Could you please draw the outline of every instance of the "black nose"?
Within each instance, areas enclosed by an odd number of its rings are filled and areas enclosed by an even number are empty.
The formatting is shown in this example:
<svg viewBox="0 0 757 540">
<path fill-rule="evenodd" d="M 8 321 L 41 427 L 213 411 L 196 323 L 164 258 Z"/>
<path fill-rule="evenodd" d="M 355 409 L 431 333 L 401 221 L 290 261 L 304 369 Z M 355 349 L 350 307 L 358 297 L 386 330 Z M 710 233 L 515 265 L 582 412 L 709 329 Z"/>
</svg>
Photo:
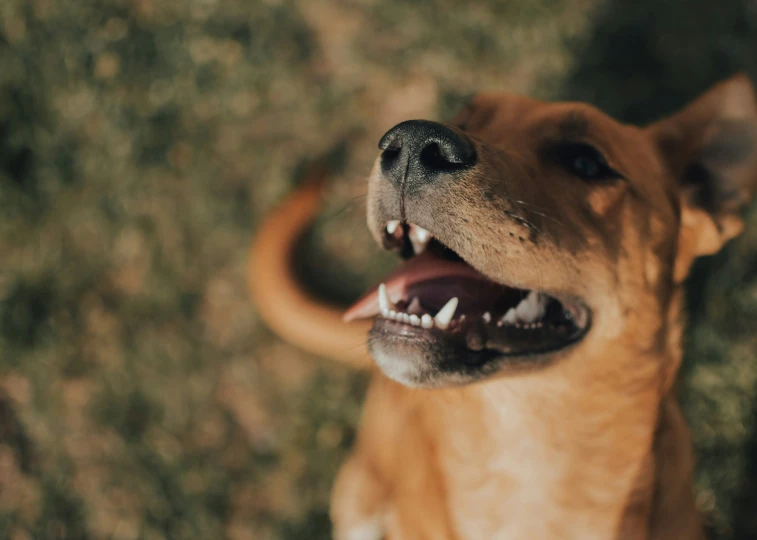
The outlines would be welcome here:
<svg viewBox="0 0 757 540">
<path fill-rule="evenodd" d="M 444 174 L 470 167 L 476 160 L 476 153 L 472 141 L 463 134 L 439 123 L 421 120 L 413 120 L 400 123 L 388 131 L 380 140 L 379 147 L 383 152 L 381 156 L 382 173 L 397 187 L 401 186 L 404 180 L 406 189 L 432 182 Z"/>
</svg>

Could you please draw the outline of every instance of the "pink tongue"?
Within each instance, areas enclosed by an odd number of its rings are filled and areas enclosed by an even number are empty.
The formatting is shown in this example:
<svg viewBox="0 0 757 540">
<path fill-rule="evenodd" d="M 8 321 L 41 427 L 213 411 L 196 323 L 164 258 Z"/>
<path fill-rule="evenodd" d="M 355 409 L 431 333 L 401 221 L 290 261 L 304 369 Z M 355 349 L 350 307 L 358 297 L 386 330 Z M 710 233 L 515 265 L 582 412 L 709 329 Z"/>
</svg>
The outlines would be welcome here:
<svg viewBox="0 0 757 540">
<path fill-rule="evenodd" d="M 427 251 L 404 262 L 388 276 L 383 281 L 387 288 L 388 294 L 394 304 L 406 298 L 407 288 L 411 285 L 431 279 L 442 277 L 456 277 L 486 279 L 483 275 L 464 262 L 446 260 Z M 361 319 L 373 317 L 379 313 L 378 294 L 378 284 L 373 287 L 344 313 L 343 319 L 347 322 L 357 319 Z"/>
</svg>

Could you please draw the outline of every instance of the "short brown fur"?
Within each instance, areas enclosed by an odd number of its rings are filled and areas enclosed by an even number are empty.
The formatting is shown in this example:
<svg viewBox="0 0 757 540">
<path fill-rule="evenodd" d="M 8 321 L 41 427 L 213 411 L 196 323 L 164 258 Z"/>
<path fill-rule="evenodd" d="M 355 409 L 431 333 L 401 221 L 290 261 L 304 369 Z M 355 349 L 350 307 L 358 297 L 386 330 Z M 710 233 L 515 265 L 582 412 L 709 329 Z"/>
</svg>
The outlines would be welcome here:
<svg viewBox="0 0 757 540">
<path fill-rule="evenodd" d="M 406 190 L 401 196 L 389 189 L 377 165 L 369 182 L 369 225 L 379 242 L 386 220 L 401 219 L 421 225 L 486 276 L 507 285 L 581 297 L 592 310 L 592 328 L 583 340 L 536 369 L 512 369 L 505 363 L 469 385 L 436 384 L 435 389 L 416 389 L 391 381 L 377 370 L 367 397 L 356 448 L 336 480 L 331 507 L 336 539 L 371 538 L 598 538 L 698 539 L 704 537 L 692 490 L 692 445 L 672 388 L 680 365 L 683 324 L 682 284 L 695 257 L 712 254 L 742 229 L 739 212 L 752 197 L 757 181 L 757 112 L 751 83 L 740 75 L 717 86 L 680 113 L 645 128 L 622 125 L 588 105 L 577 103 L 550 104 L 507 94 L 479 95 L 451 124 L 475 142 L 479 163 L 455 182 Z M 543 153 L 546 144 L 567 138 L 594 144 L 624 178 L 608 183 L 583 182 L 556 167 Z M 265 275 L 254 268 L 250 278 L 261 303 L 277 292 L 298 290 L 294 280 Z M 254 254 L 257 267 L 289 249 L 294 232 Z M 311 350 L 328 353 L 328 344 L 295 334 L 292 341 Z M 334 354 L 360 332 L 345 325 Z M 284 314 L 266 317 L 277 328 Z M 270 226 L 265 233 L 272 238 L 278 233 Z"/>
</svg>

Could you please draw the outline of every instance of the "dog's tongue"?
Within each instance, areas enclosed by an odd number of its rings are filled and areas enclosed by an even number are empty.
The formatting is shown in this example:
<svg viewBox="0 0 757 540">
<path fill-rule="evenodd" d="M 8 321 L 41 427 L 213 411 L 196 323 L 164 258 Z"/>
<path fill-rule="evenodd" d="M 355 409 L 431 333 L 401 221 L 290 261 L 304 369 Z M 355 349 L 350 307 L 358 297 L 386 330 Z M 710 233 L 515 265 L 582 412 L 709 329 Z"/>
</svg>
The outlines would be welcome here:
<svg viewBox="0 0 757 540">
<path fill-rule="evenodd" d="M 485 279 L 485 277 L 468 264 L 460 261 L 453 261 L 442 258 L 428 250 L 406 261 L 405 261 L 387 277 L 383 281 L 387 288 L 388 294 L 392 302 L 396 303 L 406 298 L 408 287 L 415 284 L 437 278 L 443 277 Z M 380 312 L 378 300 L 378 283 L 345 312 L 343 317 L 346 322 L 358 319 L 371 318 Z"/>
</svg>

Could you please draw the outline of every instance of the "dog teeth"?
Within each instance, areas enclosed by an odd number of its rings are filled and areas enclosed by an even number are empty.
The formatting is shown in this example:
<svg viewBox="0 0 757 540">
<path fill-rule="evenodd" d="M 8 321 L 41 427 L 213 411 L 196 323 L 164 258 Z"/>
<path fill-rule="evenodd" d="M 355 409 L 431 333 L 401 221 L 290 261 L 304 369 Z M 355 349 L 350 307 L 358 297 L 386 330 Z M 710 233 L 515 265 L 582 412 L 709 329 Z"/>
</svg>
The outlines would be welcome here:
<svg viewBox="0 0 757 540">
<path fill-rule="evenodd" d="M 423 328 L 429 329 L 433 327 L 434 325 L 434 321 L 432 317 L 428 314 L 424 314 L 421 318 L 421 324 Z"/>
<path fill-rule="evenodd" d="M 446 330 L 450 327 L 456 312 L 459 302 L 457 297 L 451 298 L 438 312 L 433 319 L 430 314 L 424 313 L 424 309 L 418 297 L 413 297 L 407 306 L 405 313 L 397 311 L 389 296 L 385 284 L 380 284 L 378 290 L 378 301 L 381 314 L 386 318 L 428 329 L 435 327 Z M 534 329 L 542 326 L 541 319 L 545 315 L 548 297 L 531 290 L 526 297 L 515 307 L 510 308 L 507 312 L 496 321 L 496 327 L 513 326 L 517 328 Z M 491 312 L 486 312 L 481 315 L 481 320 L 486 324 L 492 323 L 493 319 Z M 459 323 L 464 322 L 465 318 L 464 314 L 459 317 Z"/>
<path fill-rule="evenodd" d="M 430 232 L 423 228 L 416 225 L 415 228 L 415 235 L 418 241 L 425 244 L 430 240 L 431 236 Z"/>
<path fill-rule="evenodd" d="M 510 308 L 504 316 L 499 320 L 504 324 L 514 325 L 517 321 L 517 317 L 515 308 Z"/>
<path fill-rule="evenodd" d="M 409 231 L 409 237 L 415 254 L 417 255 L 423 252 L 425 249 L 432 236 L 430 232 L 414 224 Z"/>
<path fill-rule="evenodd" d="M 498 320 L 497 325 L 499 327 L 506 325 L 514 326 L 518 328 L 534 328 L 540 325 L 538 322 L 545 314 L 548 301 L 548 297 L 534 291 L 530 291 L 526 298 L 522 299 L 517 306 L 508 310 L 505 315 Z M 483 315 L 484 321 L 488 322 L 486 314 Z"/>
<path fill-rule="evenodd" d="M 399 226 L 400 222 L 397 220 L 392 220 L 388 222 L 386 226 L 386 230 L 389 235 L 393 235 Z"/>
<path fill-rule="evenodd" d="M 392 309 L 395 307 L 391 301 L 389 297 L 388 292 L 386 287 L 383 283 L 379 285 L 378 292 L 378 299 L 380 311 L 383 316 L 387 317 Z"/>
<path fill-rule="evenodd" d="M 425 314 L 422 316 L 415 314 L 402 313 L 391 309 L 384 313 L 381 314 L 386 318 L 415 326 L 426 328 L 432 328 L 434 325 L 434 321 L 429 314 Z"/>
<path fill-rule="evenodd" d="M 384 318 L 411 325 L 428 329 L 435 327 L 445 330 L 449 328 L 458 306 L 458 298 L 456 297 L 449 300 L 439 311 L 433 319 L 429 313 L 421 314 L 423 309 L 417 296 L 409 304 L 407 309 L 408 313 L 397 311 L 395 306 L 389 297 L 387 287 L 382 282 L 378 289 L 378 301 L 381 314 Z M 459 318 L 461 322 L 465 319 L 464 315 Z M 490 321 L 492 316 L 487 313 Z"/>
<path fill-rule="evenodd" d="M 515 314 L 519 320 L 525 323 L 531 323 L 540 318 L 544 315 L 546 307 L 546 297 L 534 291 L 531 291 L 526 298 L 522 300 L 515 309 Z"/>
<path fill-rule="evenodd" d="M 458 305 L 458 298 L 454 297 L 448 301 L 446 305 L 440 310 L 434 318 L 434 324 L 438 327 L 443 330 L 447 329 L 453 317 Z"/>
</svg>

